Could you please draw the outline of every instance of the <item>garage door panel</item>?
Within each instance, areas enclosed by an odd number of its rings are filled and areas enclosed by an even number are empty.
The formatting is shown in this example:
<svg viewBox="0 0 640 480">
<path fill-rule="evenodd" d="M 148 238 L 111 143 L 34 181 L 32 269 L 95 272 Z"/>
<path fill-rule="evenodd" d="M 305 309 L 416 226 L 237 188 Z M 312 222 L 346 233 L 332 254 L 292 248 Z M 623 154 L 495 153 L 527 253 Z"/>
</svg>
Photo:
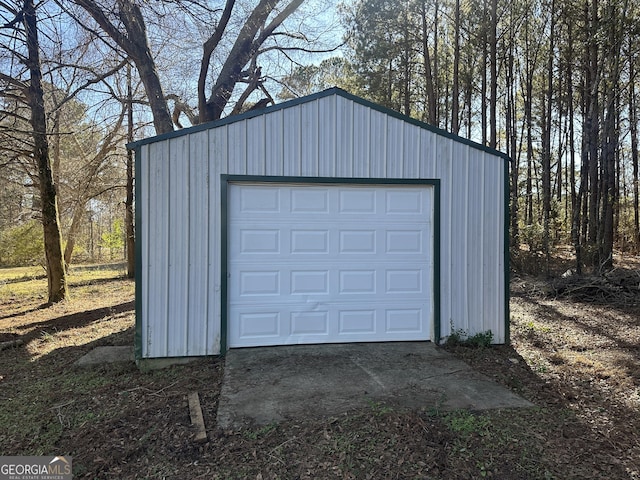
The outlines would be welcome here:
<svg viewBox="0 0 640 480">
<path fill-rule="evenodd" d="M 259 265 L 248 263 L 236 266 L 236 272 L 228 274 L 229 287 L 237 298 L 229 303 L 233 305 L 252 301 L 282 304 L 299 302 L 299 296 L 303 295 L 316 301 L 328 303 L 332 301 L 347 302 L 358 302 L 397 301 L 401 299 L 408 301 L 429 301 L 431 293 L 428 288 L 430 284 L 428 271 L 415 267 L 415 263 L 403 265 L 394 265 L 391 269 L 387 265 L 373 262 L 367 265 L 371 268 L 363 268 L 362 263 L 346 262 L 342 267 L 330 268 L 323 262 L 308 263 L 303 270 L 297 261 L 278 265 L 276 270 L 273 263 Z M 278 298 L 263 299 L 265 296 Z"/>
<path fill-rule="evenodd" d="M 394 190 L 394 191 L 385 191 L 385 213 L 390 216 L 401 215 L 422 215 L 424 212 L 425 203 L 423 200 L 423 191 L 406 191 Z"/>
<path fill-rule="evenodd" d="M 339 240 L 338 243 L 339 252 L 343 255 L 356 254 L 375 254 L 378 242 L 376 240 L 378 236 L 375 229 L 360 229 L 358 230 L 342 230 L 338 231 Z"/>
<path fill-rule="evenodd" d="M 329 295 L 329 270 L 306 270 L 292 270 L 290 273 L 290 289 L 289 293 L 292 295 Z"/>
<path fill-rule="evenodd" d="M 420 269 L 394 269 L 392 270 L 386 270 L 385 281 L 385 292 L 388 294 L 426 294 L 423 290 L 423 271 Z"/>
<path fill-rule="evenodd" d="M 413 228 L 414 229 L 387 229 L 385 233 L 385 253 L 392 254 L 406 254 L 419 255 L 424 253 L 424 245 L 423 232 L 422 230 Z"/>
<path fill-rule="evenodd" d="M 291 312 L 290 319 L 290 333 L 292 337 L 298 336 L 317 335 L 328 336 L 330 332 L 329 329 L 329 311 L 316 311 L 310 312 L 300 311 L 298 312 Z"/>
<path fill-rule="evenodd" d="M 405 308 L 403 309 L 390 309 L 386 311 L 385 332 L 396 333 L 418 333 L 422 331 L 422 309 L 418 308 Z"/>
<path fill-rule="evenodd" d="M 295 254 L 311 254 L 315 255 L 320 254 L 329 254 L 329 243 L 330 233 L 328 229 L 291 228 L 290 233 L 290 253 Z"/>
<path fill-rule="evenodd" d="M 247 219 L 247 222 L 253 222 L 251 227 L 231 225 L 231 229 L 236 229 L 235 235 L 229 239 L 229 256 L 238 259 L 242 254 L 261 255 L 265 254 L 287 256 L 291 254 L 298 256 L 310 255 L 315 256 L 338 256 L 342 259 L 349 260 L 349 254 L 357 261 L 361 261 L 361 255 L 375 256 L 380 254 L 380 258 L 373 258 L 372 261 L 395 262 L 400 261 L 415 262 L 415 255 L 428 255 L 431 248 L 431 239 L 424 230 L 432 230 L 429 224 L 416 229 L 416 223 L 404 223 L 388 227 L 371 228 L 370 224 L 365 227 L 355 228 L 351 225 L 345 228 L 335 224 L 321 229 L 317 221 L 304 223 L 298 222 L 291 225 L 283 224 L 277 229 L 271 228 L 274 223 L 270 222 L 263 226 L 256 220 Z M 385 253 L 394 255 L 393 260 L 384 258 Z M 271 257 L 264 257 L 265 262 L 271 261 Z M 398 256 L 405 255 L 404 259 Z M 251 259 L 257 261 L 261 259 Z"/>
<path fill-rule="evenodd" d="M 239 191 L 236 201 L 234 203 L 234 210 L 244 213 L 275 213 L 280 212 L 281 208 L 280 195 L 280 190 L 267 187 L 256 187 L 250 191 L 244 190 Z"/>
<path fill-rule="evenodd" d="M 280 231 L 276 229 L 244 228 L 240 230 L 239 241 L 237 244 L 239 248 L 239 253 L 246 254 L 277 254 L 281 252 Z"/>
<path fill-rule="evenodd" d="M 357 214 L 362 215 L 375 214 L 377 210 L 376 206 L 376 193 L 374 189 L 365 188 L 355 189 L 350 189 L 344 188 L 338 190 L 338 213 L 347 214 Z"/>
<path fill-rule="evenodd" d="M 263 308 L 262 311 L 254 312 L 245 312 L 238 315 L 236 324 L 239 331 L 239 337 L 243 339 L 257 339 L 270 336 L 275 337 L 281 336 L 280 327 L 282 323 L 280 319 L 282 313 L 278 312 L 265 312 Z"/>
<path fill-rule="evenodd" d="M 296 214 L 316 214 L 329 213 L 329 188 L 319 188 L 311 189 L 304 187 L 290 188 L 290 212 Z"/>
<path fill-rule="evenodd" d="M 266 295 L 277 296 L 281 294 L 280 281 L 280 271 L 241 270 L 238 275 L 238 292 L 240 297 L 259 296 L 261 297 Z"/>
<path fill-rule="evenodd" d="M 338 278 L 339 278 L 337 294 L 342 296 L 352 294 L 376 294 L 377 290 L 376 285 L 376 269 L 370 268 L 372 269 L 343 269 L 339 270 Z"/>
<path fill-rule="evenodd" d="M 375 334 L 376 330 L 376 309 L 368 309 L 366 310 L 341 310 L 339 313 L 339 319 L 338 332 L 340 335 L 359 334 Z"/>
<path fill-rule="evenodd" d="M 431 294 L 433 269 L 432 187 L 374 186 L 365 188 L 351 185 L 309 186 L 278 184 L 263 185 L 231 184 L 229 190 L 228 253 L 228 319 L 229 343 L 230 347 L 308 343 L 411 340 L 428 339 L 433 311 Z M 253 188 L 257 188 L 257 200 L 250 197 Z M 232 206 L 241 197 L 243 204 Z"/>
<path fill-rule="evenodd" d="M 326 305 L 310 301 L 305 305 L 279 305 L 276 311 L 265 311 L 264 305 L 245 306 L 230 317 L 230 336 L 234 339 L 232 346 L 237 347 L 263 345 L 381 341 L 411 341 L 419 339 L 428 339 L 428 329 L 422 312 L 425 308 L 425 304 L 405 302 L 406 308 L 390 308 L 385 305 L 375 305 L 368 309 L 357 303 L 350 304 Z"/>
</svg>

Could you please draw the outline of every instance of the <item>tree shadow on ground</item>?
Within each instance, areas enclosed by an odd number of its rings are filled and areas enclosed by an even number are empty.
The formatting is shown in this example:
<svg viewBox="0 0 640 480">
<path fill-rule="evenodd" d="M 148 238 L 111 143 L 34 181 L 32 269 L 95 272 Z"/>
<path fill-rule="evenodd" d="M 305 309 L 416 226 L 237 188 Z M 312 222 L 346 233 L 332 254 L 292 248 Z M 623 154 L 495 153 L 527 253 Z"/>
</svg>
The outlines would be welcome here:
<svg viewBox="0 0 640 480">
<path fill-rule="evenodd" d="M 106 321 L 116 316 L 135 311 L 135 301 L 130 301 L 114 305 L 78 312 L 38 322 L 31 323 L 14 327 L 15 333 L 10 334 L 12 340 L 22 340 L 25 345 L 36 338 L 40 337 L 43 332 L 60 332 L 65 330 L 83 327 L 95 322 Z M 37 308 L 26 312 L 21 312 L 24 314 L 41 309 Z M 21 335 L 20 331 L 27 331 Z"/>
<path fill-rule="evenodd" d="M 0 315 L 0 320 L 14 318 L 29 314 L 49 307 L 51 305 L 46 303 L 45 303 L 34 307 L 24 310 L 5 315 L 1 316 Z"/>
<path fill-rule="evenodd" d="M 597 318 L 590 321 L 588 317 L 575 315 L 568 315 L 559 311 L 559 309 L 551 305 L 543 303 L 534 298 L 518 294 L 513 296 L 528 304 L 548 318 L 555 318 L 562 322 L 567 322 L 588 333 L 606 339 L 611 345 L 632 353 L 640 359 L 640 345 L 637 340 L 622 337 L 621 335 L 616 335 L 616 330 L 628 331 L 640 328 L 640 316 L 633 315 L 637 308 L 620 310 L 615 308 L 609 309 L 607 304 L 607 310 L 613 310 L 615 313 L 604 312 L 600 312 Z M 606 305 L 595 305 L 591 303 L 586 304 L 601 308 Z M 624 318 L 617 314 L 615 312 L 622 313 Z"/>
</svg>

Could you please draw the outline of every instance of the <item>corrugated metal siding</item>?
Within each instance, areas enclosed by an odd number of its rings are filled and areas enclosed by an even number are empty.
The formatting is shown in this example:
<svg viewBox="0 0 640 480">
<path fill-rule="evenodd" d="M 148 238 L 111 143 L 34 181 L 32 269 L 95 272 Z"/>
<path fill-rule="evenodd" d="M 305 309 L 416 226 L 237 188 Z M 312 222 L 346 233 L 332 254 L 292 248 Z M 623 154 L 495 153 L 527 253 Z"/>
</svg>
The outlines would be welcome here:
<svg viewBox="0 0 640 480">
<path fill-rule="evenodd" d="M 138 202 L 142 220 L 137 232 L 142 245 L 141 295 L 142 357 L 158 357 L 219 354 L 221 333 L 220 265 L 221 257 L 220 174 L 286 176 L 366 178 L 420 178 L 441 180 L 441 335 L 445 338 L 454 329 L 463 329 L 471 334 L 491 330 L 497 343 L 505 342 L 504 159 L 338 95 L 331 95 L 262 115 L 140 146 L 140 198 Z"/>
</svg>

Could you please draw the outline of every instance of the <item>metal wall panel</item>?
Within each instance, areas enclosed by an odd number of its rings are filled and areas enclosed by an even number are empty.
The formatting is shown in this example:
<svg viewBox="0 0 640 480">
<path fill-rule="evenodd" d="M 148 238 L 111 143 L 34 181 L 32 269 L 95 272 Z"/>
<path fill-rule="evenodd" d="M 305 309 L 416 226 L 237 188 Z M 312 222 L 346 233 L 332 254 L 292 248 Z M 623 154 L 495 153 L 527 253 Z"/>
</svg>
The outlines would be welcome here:
<svg viewBox="0 0 640 480">
<path fill-rule="evenodd" d="M 341 130 L 343 130 L 345 135 L 351 135 L 353 144 L 353 153 L 351 161 L 353 165 L 353 177 L 369 178 L 371 165 L 371 142 L 370 135 L 364 135 L 363 132 L 368 132 L 370 128 L 371 109 L 359 104 L 350 102 L 353 106 L 353 121 L 350 128 L 346 125 L 341 125 Z"/>
<path fill-rule="evenodd" d="M 189 158 L 188 136 L 171 139 L 169 143 L 169 186 L 167 191 L 172 193 L 169 196 L 168 225 L 168 289 L 167 293 L 168 315 L 166 324 L 167 334 L 167 356 L 172 357 L 179 356 L 186 351 L 187 328 L 188 272 L 189 231 L 188 190 L 188 173 L 191 162 L 183 162 L 182 158 Z"/>
<path fill-rule="evenodd" d="M 358 173 L 358 163 L 355 157 L 355 145 L 357 137 L 356 130 L 356 121 L 354 117 L 355 103 L 341 97 L 336 97 L 336 108 L 338 113 L 335 125 L 337 133 L 336 146 L 335 150 L 337 158 L 333 161 L 336 165 L 336 176 L 353 177 L 361 177 L 365 176 Z M 365 171 L 368 166 L 364 156 L 360 161 Z"/>
<path fill-rule="evenodd" d="M 441 337 L 447 337 L 453 329 L 463 329 L 471 334 L 492 330 L 496 343 L 505 342 L 506 293 L 505 288 L 505 158 L 443 134 L 346 96 L 337 94 L 317 97 L 263 114 L 206 128 L 187 129 L 184 133 L 149 141 L 139 147 L 140 197 L 137 202 L 142 222 L 137 226 L 141 250 L 142 275 L 138 297 L 141 314 L 141 357 L 157 357 L 218 354 L 224 333 L 221 329 L 221 264 L 220 174 L 317 177 L 441 179 L 441 247 L 440 251 Z"/>
<path fill-rule="evenodd" d="M 189 209 L 188 252 L 187 316 L 185 322 L 187 340 L 186 345 L 186 355 L 197 354 L 207 347 L 201 344 L 207 337 L 208 326 L 207 311 L 210 301 L 209 289 L 210 281 L 207 268 L 210 253 L 208 246 L 210 241 L 209 222 L 208 216 L 209 194 L 208 133 L 204 131 L 189 136 L 189 150 L 191 160 L 188 164 L 189 170 L 189 188 L 186 194 Z"/>
<path fill-rule="evenodd" d="M 318 138 L 322 140 L 318 144 L 318 159 L 323 159 L 323 161 L 319 161 L 318 168 L 318 176 L 327 177 L 331 177 L 340 176 L 339 169 L 341 167 L 336 165 L 336 150 L 339 143 L 335 138 L 339 131 L 337 113 L 335 98 L 333 102 L 320 102 L 318 114 L 322 120 L 317 124 Z"/>
</svg>

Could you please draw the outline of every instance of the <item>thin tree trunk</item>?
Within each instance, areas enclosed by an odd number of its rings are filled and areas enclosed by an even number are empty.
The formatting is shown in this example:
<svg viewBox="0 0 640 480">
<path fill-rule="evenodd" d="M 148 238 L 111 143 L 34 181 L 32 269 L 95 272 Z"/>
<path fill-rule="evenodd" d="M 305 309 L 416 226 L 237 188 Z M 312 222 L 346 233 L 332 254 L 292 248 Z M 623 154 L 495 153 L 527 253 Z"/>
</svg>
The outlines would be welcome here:
<svg viewBox="0 0 640 480">
<path fill-rule="evenodd" d="M 576 189 L 576 178 L 575 173 L 576 167 L 574 131 L 573 74 L 572 60 L 574 53 L 571 21 L 569 21 L 567 27 L 568 43 L 567 80 L 567 87 L 569 134 L 570 168 L 571 213 L 571 238 L 575 250 L 576 270 L 578 274 L 582 274 L 582 255 L 580 237 L 581 202 Z"/>
<path fill-rule="evenodd" d="M 454 134 L 458 134 L 459 130 L 459 75 L 460 53 L 460 0 L 455 0 L 455 7 L 454 30 L 454 51 L 453 68 L 452 91 L 452 115 L 451 130 Z"/>
<path fill-rule="evenodd" d="M 617 148 L 617 133 L 615 127 L 615 123 L 614 100 L 608 103 L 607 113 L 605 118 L 604 131 L 603 158 L 602 159 L 604 169 L 602 197 L 603 203 L 601 224 L 603 228 L 602 236 L 600 242 L 599 255 L 600 267 L 605 270 L 610 270 L 613 266 L 614 213 L 615 193 L 615 155 Z M 609 95 L 616 95 L 613 92 Z"/>
<path fill-rule="evenodd" d="M 434 40 L 433 63 L 434 92 L 435 102 L 435 118 L 434 125 L 440 126 L 440 81 L 441 77 L 439 69 L 439 61 L 440 57 L 439 50 L 439 0 L 434 0 Z"/>
<path fill-rule="evenodd" d="M 549 273 L 550 261 L 550 234 L 551 198 L 552 194 L 551 187 L 551 129 L 553 86 L 554 46 L 555 24 L 555 0 L 551 1 L 551 14 L 549 44 L 549 54 L 547 68 L 546 91 L 543 100 L 544 109 L 542 123 L 543 128 L 542 137 L 542 144 L 543 148 L 542 157 L 542 191 L 543 203 L 542 207 L 543 229 L 543 247 L 546 259 L 546 267 L 547 273 Z"/>
<path fill-rule="evenodd" d="M 67 234 L 67 240 L 64 251 L 64 262 L 67 269 L 71 264 L 73 251 L 75 247 L 77 235 L 80 229 L 81 223 L 85 210 L 85 202 L 79 202 L 75 207 L 71 225 Z"/>
<path fill-rule="evenodd" d="M 402 100 L 402 107 L 405 115 L 410 116 L 411 114 L 411 102 L 410 87 L 411 83 L 410 74 L 410 52 L 411 52 L 409 36 L 409 24 L 408 11 L 404 10 L 403 33 L 403 50 L 402 54 L 403 70 L 403 79 L 402 79 L 404 94 Z"/>
<path fill-rule="evenodd" d="M 622 19 L 626 17 L 626 1 L 619 11 L 617 5 L 609 5 L 609 17 L 613 19 L 612 24 L 608 26 L 609 40 L 609 51 L 607 57 L 608 68 L 606 68 L 607 75 L 606 114 L 604 120 L 603 145 L 603 187 L 602 191 L 603 217 L 602 221 L 603 231 L 600 243 L 600 268 L 610 271 L 613 267 L 613 251 L 615 228 L 615 215 L 617 200 L 617 186 L 616 169 L 619 139 L 618 127 L 619 107 L 620 62 L 622 43 L 622 32 L 620 31 Z"/>
<path fill-rule="evenodd" d="M 422 44 L 424 64 L 427 102 L 428 110 L 428 115 L 427 122 L 434 125 L 436 124 L 436 100 L 435 95 L 433 74 L 431 66 L 431 57 L 428 42 L 428 29 L 426 7 L 425 2 L 422 2 L 421 7 L 422 33 Z"/>
<path fill-rule="evenodd" d="M 510 246 L 513 248 L 519 248 L 519 228 L 518 217 L 519 213 L 518 196 L 519 166 L 519 158 L 517 154 L 517 140 L 515 102 L 516 95 L 514 77 L 514 68 L 515 58 L 514 53 L 515 41 L 514 14 L 512 3 L 510 17 L 510 31 L 508 61 L 506 76 L 507 99 L 506 128 L 506 134 L 511 164 L 510 221 Z M 459 0 L 457 0 L 457 6 L 459 9 Z"/>
<path fill-rule="evenodd" d="M 489 146 L 492 148 L 497 148 L 497 86 L 498 82 L 497 77 L 497 25 L 498 21 L 497 16 L 497 0 L 491 0 L 491 4 L 490 21 L 491 21 L 489 42 L 490 50 L 490 59 L 491 79 L 490 88 L 489 111 L 489 121 L 490 135 Z"/>
<path fill-rule="evenodd" d="M 533 186 L 532 182 L 533 168 L 533 117 L 532 113 L 533 91 L 533 79 L 534 67 L 532 64 L 534 61 L 531 54 L 531 48 L 529 34 L 529 26 L 527 22 L 525 26 L 526 47 L 525 58 L 525 65 L 526 77 L 525 81 L 524 112 L 525 116 L 524 120 L 526 125 L 526 137 L 527 149 L 526 147 L 527 163 L 525 217 L 525 224 L 529 226 L 533 225 Z"/>
<path fill-rule="evenodd" d="M 31 125 L 33 130 L 34 148 L 34 160 L 37 164 L 43 226 L 45 253 L 47 266 L 48 286 L 48 303 L 55 303 L 66 299 L 68 295 L 65 266 L 63 260 L 56 189 L 53 180 L 50 163 L 43 89 L 36 15 L 34 0 L 24 0 L 24 22 L 28 55 L 26 63 L 30 73 L 30 80 L 28 101 L 31 112 Z"/>
<path fill-rule="evenodd" d="M 126 188 L 125 211 L 126 249 L 127 255 L 127 278 L 135 278 L 135 241 L 134 218 L 134 153 L 130 148 L 127 152 L 127 162 L 126 169 L 127 173 Z M 127 98 L 128 102 L 127 109 L 127 142 L 133 142 L 133 101 L 131 71 L 131 65 L 127 64 Z"/>
<path fill-rule="evenodd" d="M 635 66 L 635 57 L 630 53 L 629 66 L 629 76 L 631 80 L 629 88 L 629 102 L 630 122 L 631 144 L 633 195 L 633 212 L 634 224 L 633 235 L 636 252 L 640 247 L 640 219 L 639 170 L 638 137 L 638 115 L 636 102 L 635 79 L 636 75 Z"/>
<path fill-rule="evenodd" d="M 484 0 L 483 9 L 482 35 L 481 38 L 482 43 L 481 80 L 481 141 L 482 145 L 487 145 L 487 68 L 488 50 L 487 39 L 488 21 L 487 8 L 488 10 L 487 0 Z"/>
<path fill-rule="evenodd" d="M 588 230 L 588 240 L 592 247 L 596 250 L 598 238 L 598 228 L 600 195 L 599 190 L 600 183 L 599 172 L 598 146 L 599 140 L 599 121 L 600 115 L 598 97 L 599 74 L 598 69 L 598 46 L 596 37 L 598 17 L 598 9 L 597 0 L 592 0 L 590 14 L 590 39 L 588 49 L 587 81 L 588 97 L 588 109 L 584 129 L 586 137 L 586 148 L 589 159 L 589 177 Z M 592 258 L 592 265 L 598 264 L 598 258 Z"/>
</svg>

